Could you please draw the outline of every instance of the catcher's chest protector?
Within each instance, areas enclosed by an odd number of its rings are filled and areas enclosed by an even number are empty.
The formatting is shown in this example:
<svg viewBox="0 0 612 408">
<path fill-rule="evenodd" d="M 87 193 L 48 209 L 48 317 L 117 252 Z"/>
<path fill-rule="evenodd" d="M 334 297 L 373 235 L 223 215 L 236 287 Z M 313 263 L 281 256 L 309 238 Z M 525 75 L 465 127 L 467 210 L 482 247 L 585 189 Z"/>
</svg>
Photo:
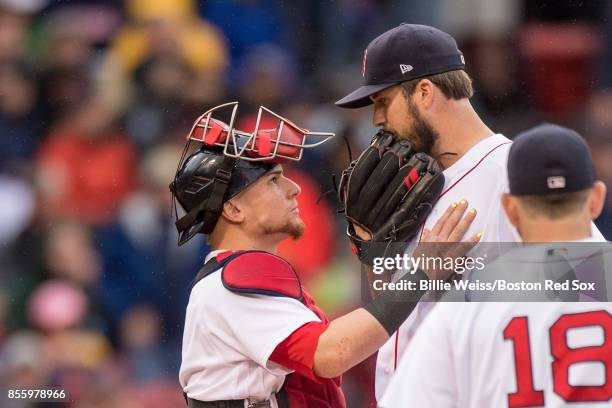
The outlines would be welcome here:
<svg viewBox="0 0 612 408">
<path fill-rule="evenodd" d="M 207 262 L 197 275 L 192 285 L 217 270 L 221 269 L 223 285 L 229 290 L 238 293 L 247 293 L 290 297 L 300 301 L 318 317 L 324 323 L 330 322 L 323 311 L 317 307 L 311 296 L 304 291 L 294 271 L 290 268 L 273 268 L 257 271 L 257 264 L 261 265 L 271 261 L 271 265 L 277 262 L 287 263 L 280 258 L 263 251 L 241 251 L 237 252 L 225 252 Z M 279 395 L 280 408 L 345 408 L 345 398 L 340 387 L 341 377 L 330 379 L 323 379 L 322 383 L 317 382 L 296 372 L 287 376 Z M 244 258 L 253 257 L 260 258 L 248 260 L 253 273 L 246 275 L 235 272 L 233 267 L 231 273 L 225 273 L 226 266 L 240 256 Z M 287 276 L 278 273 L 283 270 L 287 270 Z M 262 257 L 269 258 L 260 263 Z"/>
</svg>

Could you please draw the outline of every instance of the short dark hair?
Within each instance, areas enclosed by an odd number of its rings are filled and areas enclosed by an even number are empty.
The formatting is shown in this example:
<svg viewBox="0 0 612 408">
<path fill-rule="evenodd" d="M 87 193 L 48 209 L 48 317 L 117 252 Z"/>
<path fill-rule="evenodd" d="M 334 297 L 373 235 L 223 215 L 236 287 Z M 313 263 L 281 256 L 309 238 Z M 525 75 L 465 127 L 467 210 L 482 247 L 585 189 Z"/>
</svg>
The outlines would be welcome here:
<svg viewBox="0 0 612 408">
<path fill-rule="evenodd" d="M 430 80 L 435 85 L 436 85 L 448 99 L 458 100 L 472 97 L 474 92 L 473 91 L 472 81 L 468 74 L 463 70 L 459 69 L 415 79 L 401 83 L 402 90 L 405 96 L 411 96 L 414 92 L 419 81 L 426 79 Z"/>
<path fill-rule="evenodd" d="M 572 192 L 548 194 L 546 195 L 536 195 L 516 196 L 520 201 L 529 215 L 535 215 L 544 216 L 551 220 L 559 219 L 580 211 L 586 203 L 591 189 L 588 189 Z"/>
</svg>

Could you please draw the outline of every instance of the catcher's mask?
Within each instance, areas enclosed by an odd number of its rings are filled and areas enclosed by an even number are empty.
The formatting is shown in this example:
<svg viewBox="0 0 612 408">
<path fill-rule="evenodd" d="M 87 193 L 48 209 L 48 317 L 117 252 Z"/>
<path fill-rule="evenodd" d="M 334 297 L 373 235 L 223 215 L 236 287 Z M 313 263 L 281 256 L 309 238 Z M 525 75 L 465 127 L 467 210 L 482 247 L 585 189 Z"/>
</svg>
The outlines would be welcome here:
<svg viewBox="0 0 612 408">
<path fill-rule="evenodd" d="M 217 106 L 207 111 L 195 121 L 187 137 L 187 142 L 179 163 L 175 177 L 170 186 L 176 220 L 175 224 L 179 234 L 178 244 L 182 245 L 198 233 L 208 234 L 212 232 L 222 211 L 223 203 L 236 195 L 277 165 L 289 161 L 299 161 L 302 157 L 303 149 L 318 146 L 333 137 L 334 133 L 322 132 L 311 132 L 298 126 L 292 122 L 262 106 L 258 110 L 254 132 L 251 133 L 235 129 L 234 125 L 239 102 L 232 102 Z M 229 124 L 212 117 L 222 111 L 230 111 Z M 269 129 L 261 129 L 260 124 L 264 115 L 267 123 L 271 119 L 276 122 L 276 127 Z M 183 213 L 179 218 L 179 208 Z M 307 143 L 309 136 L 311 142 Z"/>
</svg>

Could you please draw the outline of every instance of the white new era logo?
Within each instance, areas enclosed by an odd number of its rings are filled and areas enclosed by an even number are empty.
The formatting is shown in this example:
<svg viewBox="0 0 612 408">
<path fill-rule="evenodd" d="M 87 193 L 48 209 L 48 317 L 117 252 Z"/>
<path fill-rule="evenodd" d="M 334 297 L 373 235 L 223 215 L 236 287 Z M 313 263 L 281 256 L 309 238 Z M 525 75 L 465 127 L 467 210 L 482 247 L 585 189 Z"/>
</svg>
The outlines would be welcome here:
<svg viewBox="0 0 612 408">
<path fill-rule="evenodd" d="M 547 179 L 548 188 L 553 189 L 557 189 L 564 188 L 566 185 L 566 181 L 565 177 L 561 176 L 552 176 Z"/>
<path fill-rule="evenodd" d="M 400 64 L 400 69 L 402 74 L 406 74 L 405 73 L 413 70 L 413 66 L 410 65 Z"/>
</svg>

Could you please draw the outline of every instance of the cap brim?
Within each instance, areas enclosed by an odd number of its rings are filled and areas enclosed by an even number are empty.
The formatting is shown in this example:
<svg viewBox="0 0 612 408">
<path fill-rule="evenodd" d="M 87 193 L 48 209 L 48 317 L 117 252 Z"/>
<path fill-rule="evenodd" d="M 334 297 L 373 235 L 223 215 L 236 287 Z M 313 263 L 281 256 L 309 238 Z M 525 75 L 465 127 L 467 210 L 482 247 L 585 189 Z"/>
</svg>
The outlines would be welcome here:
<svg viewBox="0 0 612 408">
<path fill-rule="evenodd" d="M 339 107 L 352 109 L 364 107 L 372 104 L 370 96 L 380 91 L 395 85 L 395 83 L 385 83 L 387 84 L 369 85 L 365 85 L 360 87 L 335 103 Z"/>
</svg>

